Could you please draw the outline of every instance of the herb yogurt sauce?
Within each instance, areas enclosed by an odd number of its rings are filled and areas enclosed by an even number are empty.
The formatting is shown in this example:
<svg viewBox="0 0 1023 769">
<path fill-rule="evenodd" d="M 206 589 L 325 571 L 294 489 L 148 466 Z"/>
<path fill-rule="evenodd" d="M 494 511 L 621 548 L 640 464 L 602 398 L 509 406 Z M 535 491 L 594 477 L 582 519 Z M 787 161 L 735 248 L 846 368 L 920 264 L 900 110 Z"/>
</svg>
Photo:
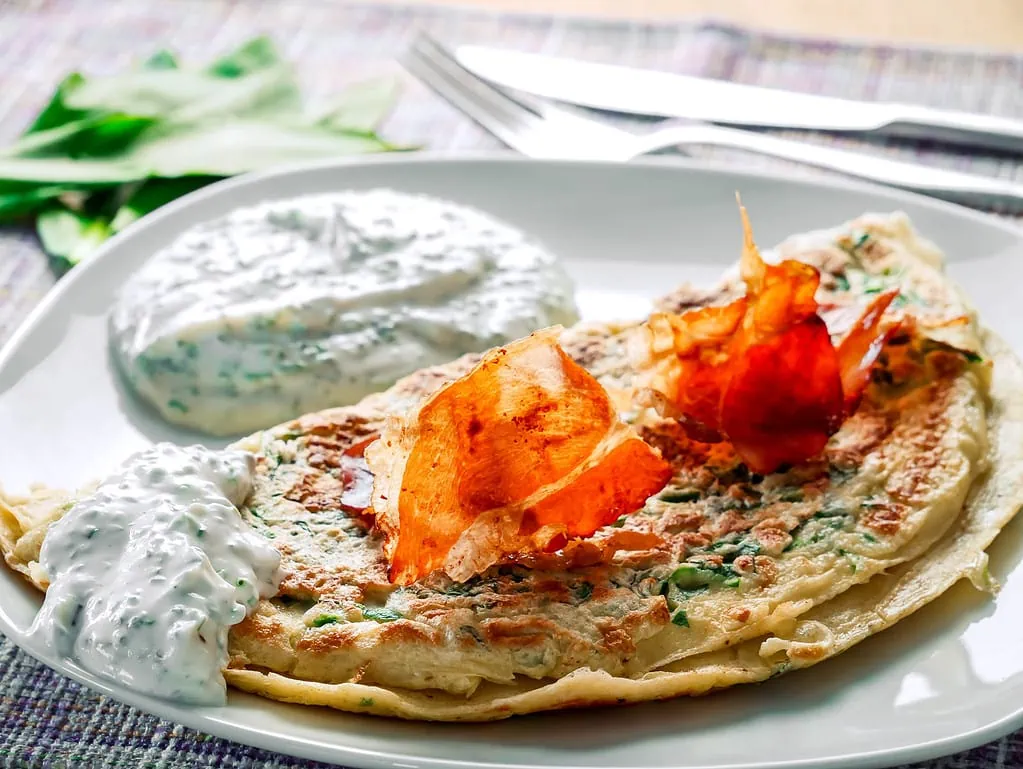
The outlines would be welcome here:
<svg viewBox="0 0 1023 769">
<path fill-rule="evenodd" d="M 238 509 L 252 489 L 253 455 L 239 451 L 214 452 L 198 446 L 183 448 L 160 443 L 129 458 L 121 468 L 50 527 L 43 542 L 39 564 L 50 582 L 44 603 L 30 631 L 62 656 L 73 658 L 87 670 L 139 692 L 193 704 L 223 704 L 227 688 L 221 672 L 228 662 L 227 628 L 243 620 L 260 599 L 276 595 L 281 555 L 242 521 Z"/>
<path fill-rule="evenodd" d="M 415 370 L 499 345 L 549 325 L 578 321 L 571 282 L 557 260 L 517 230 L 475 210 L 428 197 L 376 190 L 304 197 L 243 208 L 190 230 L 155 255 L 124 287 L 109 322 L 113 352 L 132 387 L 171 422 L 219 435 L 253 431 L 325 407 L 349 404 Z"/>
</svg>

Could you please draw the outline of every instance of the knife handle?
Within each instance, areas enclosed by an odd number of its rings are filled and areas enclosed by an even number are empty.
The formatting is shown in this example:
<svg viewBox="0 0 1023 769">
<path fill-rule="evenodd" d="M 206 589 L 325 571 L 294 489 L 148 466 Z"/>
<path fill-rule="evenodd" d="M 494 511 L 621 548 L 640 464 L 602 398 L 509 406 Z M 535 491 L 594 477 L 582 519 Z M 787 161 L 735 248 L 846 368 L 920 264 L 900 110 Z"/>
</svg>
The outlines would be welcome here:
<svg viewBox="0 0 1023 769">
<path fill-rule="evenodd" d="M 993 116 L 910 105 L 892 106 L 892 116 L 890 121 L 878 129 L 878 133 L 905 138 L 920 140 L 935 140 L 1018 153 L 1023 152 L 1023 121 Z"/>
<path fill-rule="evenodd" d="M 701 145 L 733 148 L 822 168 L 975 207 L 1023 210 L 1023 185 L 985 176 L 935 168 L 919 164 L 888 159 L 864 153 L 843 150 L 779 138 L 766 134 L 701 124 L 670 126 L 647 135 L 637 142 L 635 156 L 673 147 Z"/>
</svg>

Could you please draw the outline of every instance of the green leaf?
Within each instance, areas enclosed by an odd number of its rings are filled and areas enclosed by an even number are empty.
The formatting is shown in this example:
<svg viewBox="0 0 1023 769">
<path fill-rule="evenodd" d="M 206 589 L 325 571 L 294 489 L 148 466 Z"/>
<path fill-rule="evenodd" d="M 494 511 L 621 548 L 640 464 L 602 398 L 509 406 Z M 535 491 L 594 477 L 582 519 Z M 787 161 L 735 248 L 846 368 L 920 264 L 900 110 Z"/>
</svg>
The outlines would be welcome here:
<svg viewBox="0 0 1023 769">
<path fill-rule="evenodd" d="M 221 177 L 195 176 L 172 179 L 149 179 L 136 189 L 117 211 L 110 225 L 112 232 L 119 232 L 145 215 L 172 201 L 219 179 Z"/>
<path fill-rule="evenodd" d="M 0 193 L 0 222 L 7 222 L 33 213 L 45 207 L 53 200 L 69 190 L 66 186 L 55 186 L 31 187 L 18 192 Z"/>
<path fill-rule="evenodd" d="M 387 150 L 391 146 L 372 135 L 335 133 L 314 127 L 295 125 L 290 126 L 251 119 L 237 119 L 212 125 L 188 126 L 165 132 L 154 131 L 151 139 L 144 135 L 124 158 L 136 166 L 147 170 L 148 175 L 166 177 L 193 175 L 231 176 L 250 171 L 290 163 Z M 4 175 L 0 164 L 0 176 Z"/>
<path fill-rule="evenodd" d="M 290 70 L 283 66 L 258 72 L 248 77 L 227 80 L 205 73 L 185 69 L 163 70 L 136 70 L 120 75 L 84 81 L 64 98 L 67 107 L 87 114 L 117 112 L 143 116 L 167 118 L 173 115 L 180 121 L 192 120 L 217 114 L 247 114 L 297 108 L 300 101 L 298 87 Z"/>
<path fill-rule="evenodd" d="M 121 153 L 144 131 L 155 123 L 155 118 L 121 113 L 113 113 L 89 117 L 67 123 L 61 126 L 25 135 L 0 153 L 8 156 L 33 157 L 64 156 L 73 159 L 81 157 L 94 157 Z"/>
<path fill-rule="evenodd" d="M 167 119 L 177 125 L 213 119 L 219 120 L 229 116 L 244 117 L 270 117 L 286 120 L 292 120 L 303 112 L 301 93 L 291 68 L 285 64 L 256 72 L 250 75 L 225 81 L 206 76 L 207 82 L 191 84 L 198 90 L 175 110 L 166 115 Z"/>
<path fill-rule="evenodd" d="M 148 174 L 131 161 L 110 159 L 100 160 L 73 160 L 59 157 L 33 158 L 7 157 L 0 155 L 0 180 L 22 182 L 43 185 L 61 184 L 85 186 L 97 186 L 114 185 L 143 178 Z"/>
<path fill-rule="evenodd" d="M 173 53 L 165 49 L 156 52 L 142 64 L 142 69 L 157 70 L 170 70 L 179 68 L 178 61 Z"/>
<path fill-rule="evenodd" d="M 336 104 L 318 117 L 316 123 L 330 129 L 367 132 L 375 130 L 389 112 L 400 94 L 401 84 L 398 78 L 389 76 L 361 82 L 345 89 L 338 99 Z"/>
<path fill-rule="evenodd" d="M 674 625 L 688 628 L 690 626 L 686 612 L 683 609 L 679 608 L 671 616 L 671 621 Z"/>
<path fill-rule="evenodd" d="M 207 69 L 207 73 L 223 78 L 235 78 L 277 65 L 282 61 L 271 39 L 265 36 L 260 36 L 250 40 L 231 53 L 214 61 Z"/>
<path fill-rule="evenodd" d="M 75 72 L 68 75 L 61 81 L 47 106 L 43 109 L 25 133 L 29 134 L 57 127 L 81 118 L 86 115 L 82 110 L 71 108 L 66 105 L 66 97 L 81 86 L 86 81 L 80 73 Z"/>
<path fill-rule="evenodd" d="M 318 127 L 270 123 L 254 119 L 237 119 L 210 125 L 183 126 L 175 129 L 157 127 L 143 133 L 130 149 L 119 156 L 76 160 L 54 157 L 0 157 L 0 180 L 28 182 L 41 185 L 66 184 L 101 186 L 136 181 L 152 176 L 170 178 L 195 175 L 228 176 L 290 163 L 390 150 L 396 148 L 373 135 L 330 132 Z"/>
<path fill-rule="evenodd" d="M 36 225 L 38 235 L 45 251 L 52 257 L 73 266 L 92 254 L 110 235 L 109 223 L 104 219 L 84 216 L 65 208 L 54 208 L 44 212 L 38 217 Z"/>
</svg>

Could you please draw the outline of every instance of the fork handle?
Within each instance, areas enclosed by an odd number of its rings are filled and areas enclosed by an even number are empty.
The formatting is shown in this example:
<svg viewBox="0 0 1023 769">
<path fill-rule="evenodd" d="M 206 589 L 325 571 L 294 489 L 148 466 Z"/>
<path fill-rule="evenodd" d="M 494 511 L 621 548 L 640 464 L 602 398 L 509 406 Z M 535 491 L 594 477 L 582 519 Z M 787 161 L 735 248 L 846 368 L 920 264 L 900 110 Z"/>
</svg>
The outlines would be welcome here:
<svg viewBox="0 0 1023 769">
<path fill-rule="evenodd" d="M 703 145 L 733 148 L 822 168 L 955 202 L 978 207 L 991 207 L 1023 210 L 1023 185 L 999 179 L 894 160 L 857 152 L 836 149 L 780 138 L 766 134 L 707 125 L 679 125 L 665 128 L 647 135 L 635 155 L 642 155 L 680 145 Z"/>
</svg>

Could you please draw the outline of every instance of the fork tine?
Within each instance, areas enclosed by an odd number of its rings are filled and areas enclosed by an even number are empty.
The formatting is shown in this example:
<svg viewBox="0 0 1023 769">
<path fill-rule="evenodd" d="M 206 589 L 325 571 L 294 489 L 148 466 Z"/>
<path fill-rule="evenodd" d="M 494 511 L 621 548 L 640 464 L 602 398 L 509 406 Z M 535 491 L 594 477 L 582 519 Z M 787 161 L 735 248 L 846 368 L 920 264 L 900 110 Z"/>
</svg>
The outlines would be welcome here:
<svg viewBox="0 0 1023 769">
<path fill-rule="evenodd" d="M 485 128 L 501 138 L 504 142 L 526 154 L 530 154 L 522 133 L 540 125 L 543 121 L 513 100 L 481 81 L 447 56 L 442 48 L 424 35 L 420 34 L 414 40 L 401 61 L 410 72 Z"/>
<path fill-rule="evenodd" d="M 541 118 L 549 118 L 562 115 L 568 115 L 568 111 L 555 106 L 551 103 L 530 94 L 519 91 L 511 93 L 476 74 L 461 62 L 451 49 L 425 34 L 420 34 L 420 38 L 428 43 L 437 58 L 442 58 L 459 72 L 467 80 L 471 80 L 501 96 L 505 99 L 525 108 Z"/>
<path fill-rule="evenodd" d="M 450 51 L 421 32 L 413 40 L 402 60 L 410 72 L 465 114 L 510 146 L 531 157 L 625 160 L 635 155 L 636 138 L 620 129 L 553 107 L 542 100 L 538 101 L 506 93 L 461 65 Z"/>
<path fill-rule="evenodd" d="M 458 59 L 454 52 L 426 33 L 420 32 L 416 43 L 435 61 L 443 63 L 446 69 L 463 82 L 470 83 L 487 92 L 503 102 L 528 111 L 540 117 L 547 117 L 562 111 L 552 105 L 530 95 L 518 92 L 512 94 L 481 77 L 464 66 Z"/>
</svg>

